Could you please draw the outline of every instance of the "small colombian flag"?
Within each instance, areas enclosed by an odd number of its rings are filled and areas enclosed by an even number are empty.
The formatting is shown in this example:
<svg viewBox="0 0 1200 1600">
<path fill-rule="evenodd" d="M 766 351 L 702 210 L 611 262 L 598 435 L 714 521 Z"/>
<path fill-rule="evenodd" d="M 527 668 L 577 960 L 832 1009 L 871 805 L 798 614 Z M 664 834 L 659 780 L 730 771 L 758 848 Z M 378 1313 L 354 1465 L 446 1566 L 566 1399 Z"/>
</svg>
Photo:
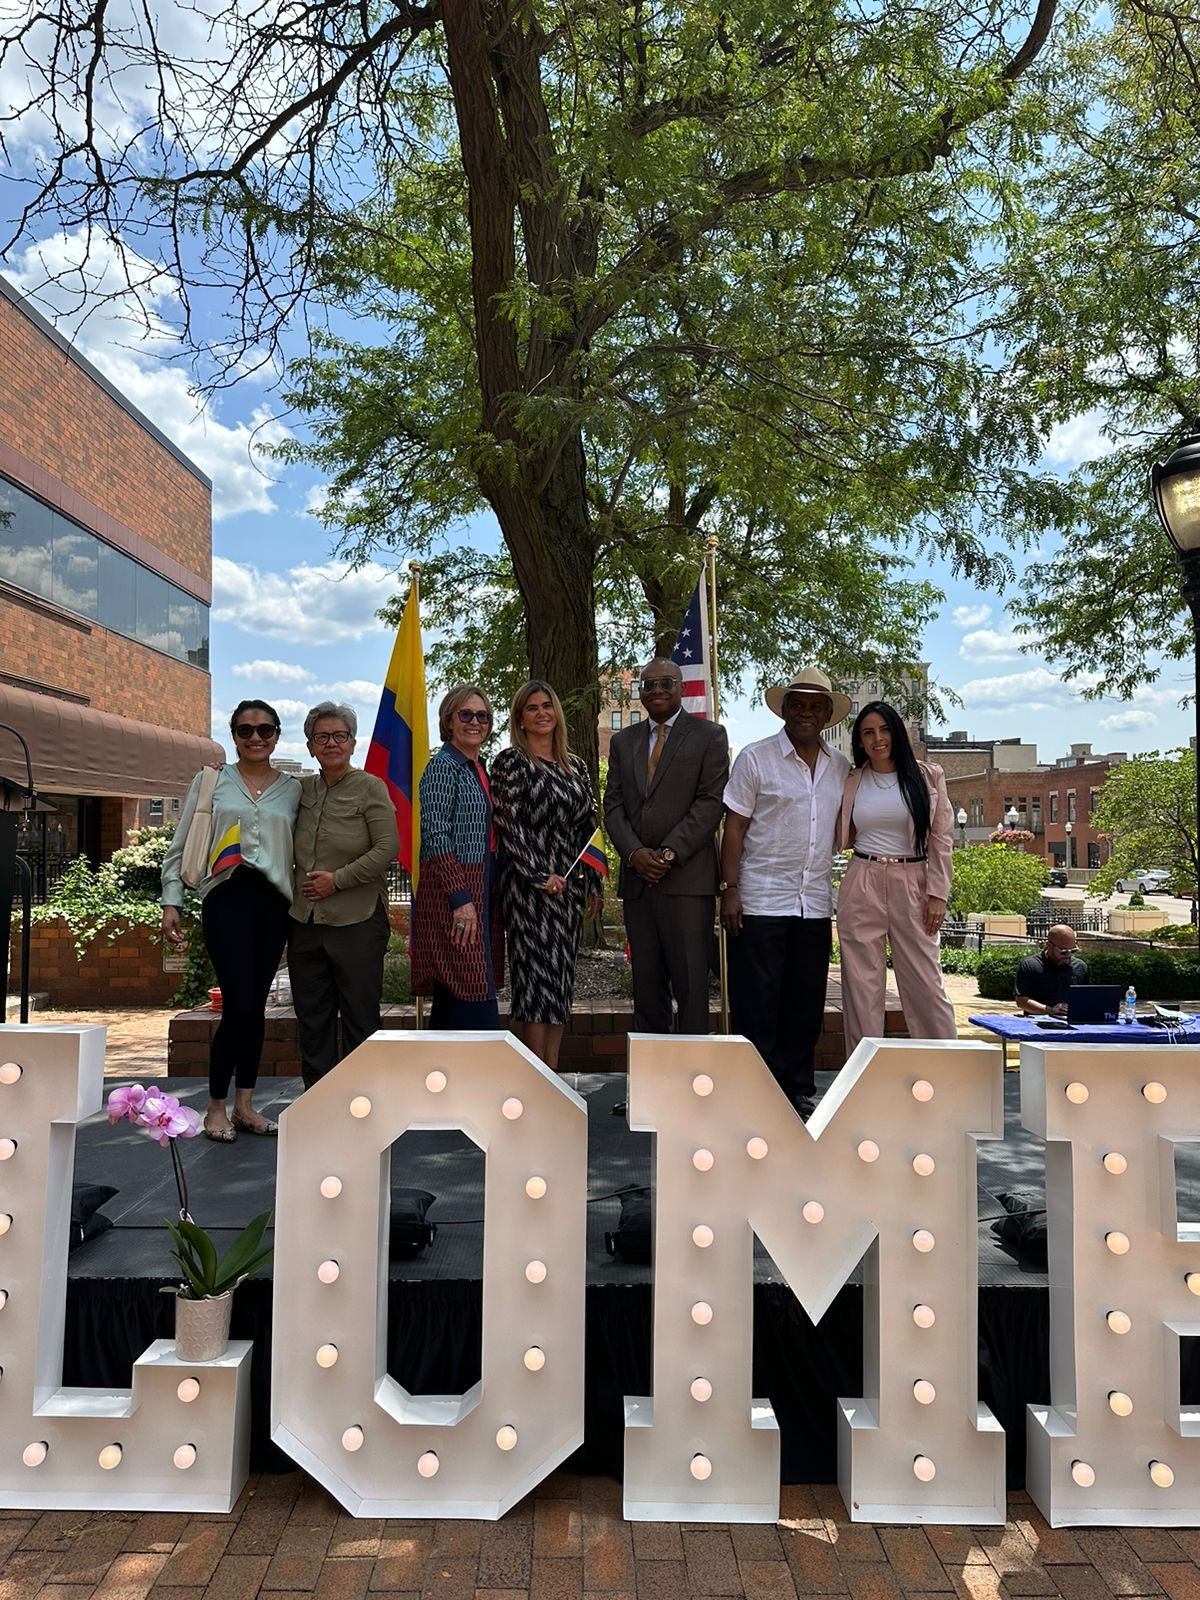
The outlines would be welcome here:
<svg viewBox="0 0 1200 1600">
<path fill-rule="evenodd" d="M 577 859 L 584 865 L 593 869 L 606 878 L 610 873 L 601 829 L 597 828 Z"/>
<path fill-rule="evenodd" d="M 215 843 L 209 859 L 209 877 L 242 864 L 242 857 L 240 842 L 240 823 L 235 822 Z"/>
</svg>

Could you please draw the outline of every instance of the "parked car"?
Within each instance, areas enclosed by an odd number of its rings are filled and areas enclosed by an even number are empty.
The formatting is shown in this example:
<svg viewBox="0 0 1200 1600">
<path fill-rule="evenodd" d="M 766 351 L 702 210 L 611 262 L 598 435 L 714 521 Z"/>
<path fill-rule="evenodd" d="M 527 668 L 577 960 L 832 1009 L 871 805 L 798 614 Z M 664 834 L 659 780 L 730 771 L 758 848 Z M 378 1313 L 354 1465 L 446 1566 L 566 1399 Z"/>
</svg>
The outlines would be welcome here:
<svg viewBox="0 0 1200 1600">
<path fill-rule="evenodd" d="M 1139 870 L 1131 875 L 1119 879 L 1116 884 L 1116 890 L 1121 893 L 1132 892 L 1139 892 L 1143 894 L 1160 894 L 1169 892 L 1168 888 L 1172 874 L 1162 869 Z"/>
<path fill-rule="evenodd" d="M 1052 866 L 1049 870 L 1048 877 L 1049 887 L 1062 888 L 1068 886 L 1068 869 L 1064 866 Z"/>
</svg>

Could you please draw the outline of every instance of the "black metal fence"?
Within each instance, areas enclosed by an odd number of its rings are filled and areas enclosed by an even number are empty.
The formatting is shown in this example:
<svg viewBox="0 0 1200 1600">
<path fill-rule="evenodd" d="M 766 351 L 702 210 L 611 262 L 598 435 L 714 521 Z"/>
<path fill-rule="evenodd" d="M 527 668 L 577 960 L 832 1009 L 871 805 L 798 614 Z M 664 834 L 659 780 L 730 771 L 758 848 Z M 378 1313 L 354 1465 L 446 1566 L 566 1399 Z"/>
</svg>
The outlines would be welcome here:
<svg viewBox="0 0 1200 1600">
<path fill-rule="evenodd" d="M 390 904 L 406 903 L 410 902 L 412 894 L 411 878 L 407 870 L 402 867 L 398 861 L 392 861 L 388 871 L 388 898 Z"/>
</svg>

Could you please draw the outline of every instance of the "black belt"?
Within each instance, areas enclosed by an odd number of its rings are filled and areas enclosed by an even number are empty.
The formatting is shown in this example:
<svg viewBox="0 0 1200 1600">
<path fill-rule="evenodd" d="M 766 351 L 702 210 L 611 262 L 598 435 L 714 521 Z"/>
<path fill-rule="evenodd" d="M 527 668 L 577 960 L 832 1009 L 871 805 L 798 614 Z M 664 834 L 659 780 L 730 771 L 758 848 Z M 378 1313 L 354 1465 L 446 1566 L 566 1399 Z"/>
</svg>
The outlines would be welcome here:
<svg viewBox="0 0 1200 1600">
<path fill-rule="evenodd" d="M 869 854 L 856 849 L 852 852 L 855 857 L 869 861 L 887 864 L 911 864 L 927 861 L 927 855 L 899 856 L 892 856 Z"/>
</svg>

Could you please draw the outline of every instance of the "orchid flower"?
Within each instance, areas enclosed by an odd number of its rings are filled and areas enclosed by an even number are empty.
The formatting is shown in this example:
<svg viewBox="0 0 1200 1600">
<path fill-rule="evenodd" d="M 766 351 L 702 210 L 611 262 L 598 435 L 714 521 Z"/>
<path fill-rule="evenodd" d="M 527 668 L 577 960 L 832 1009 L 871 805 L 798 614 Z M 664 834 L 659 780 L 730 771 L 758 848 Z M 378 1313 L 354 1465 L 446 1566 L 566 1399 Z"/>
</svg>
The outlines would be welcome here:
<svg viewBox="0 0 1200 1600">
<path fill-rule="evenodd" d="M 144 1097 L 137 1119 L 138 1123 L 146 1128 L 162 1147 L 166 1148 L 171 1140 L 182 1137 L 186 1138 L 195 1136 L 199 1130 L 200 1118 L 194 1110 L 182 1106 L 177 1098 L 167 1093 L 151 1092 Z"/>
<path fill-rule="evenodd" d="M 139 1084 L 117 1087 L 110 1093 L 107 1110 L 108 1118 L 112 1125 L 124 1118 L 138 1125 L 142 1105 L 147 1096 L 147 1091 Z"/>
</svg>

